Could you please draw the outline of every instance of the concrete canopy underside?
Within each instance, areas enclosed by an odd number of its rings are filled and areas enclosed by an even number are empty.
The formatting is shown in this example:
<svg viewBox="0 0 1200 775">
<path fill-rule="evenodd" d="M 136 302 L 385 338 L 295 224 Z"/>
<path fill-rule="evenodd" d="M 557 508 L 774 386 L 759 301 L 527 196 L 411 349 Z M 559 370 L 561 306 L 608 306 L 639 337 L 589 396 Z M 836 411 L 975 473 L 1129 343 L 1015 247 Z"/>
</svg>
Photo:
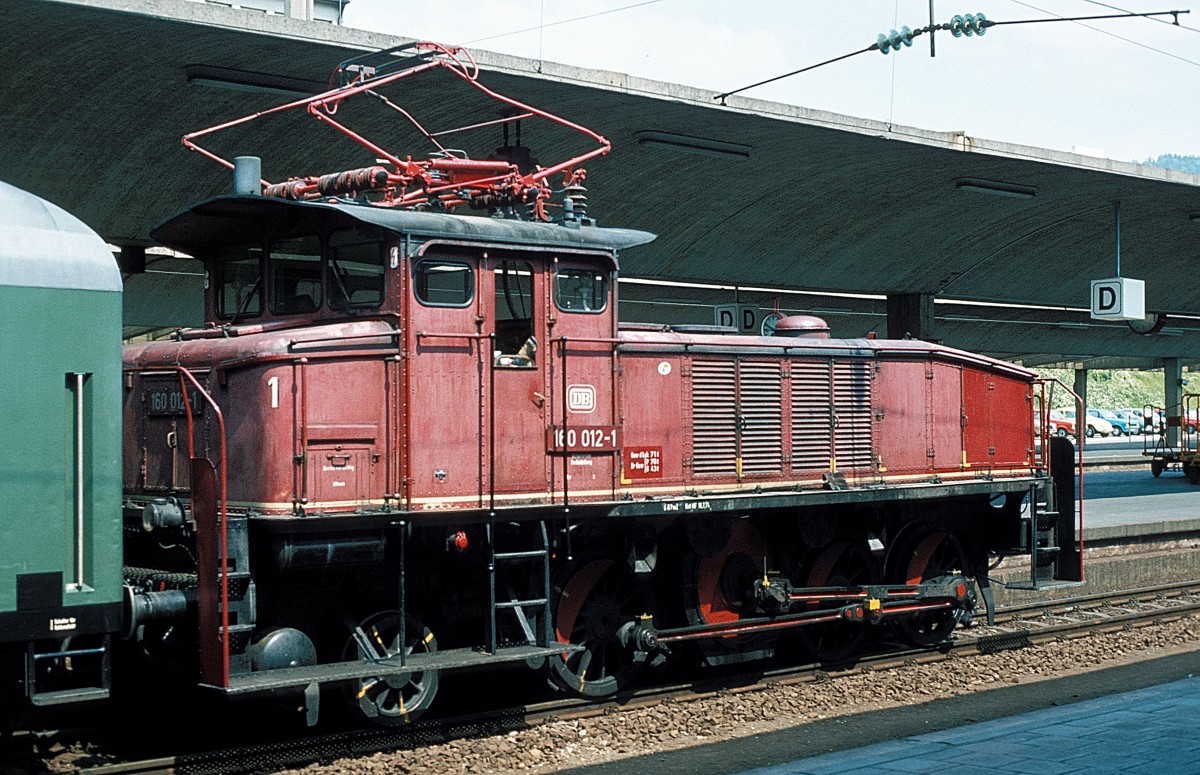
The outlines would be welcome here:
<svg viewBox="0 0 1200 775">
<path fill-rule="evenodd" d="M 830 320 L 835 337 L 885 331 L 883 298 L 847 298 L 820 294 L 928 294 L 936 297 L 936 335 L 950 345 L 1034 363 L 1158 367 L 1165 356 L 1200 361 L 1200 284 L 1192 281 L 1200 247 L 1200 176 L 885 124 L 735 96 L 721 107 L 710 92 L 593 70 L 477 52 L 484 84 L 587 126 L 613 141 L 614 153 L 587 164 L 590 213 L 603 224 L 655 231 L 660 239 L 622 257 L 623 276 L 802 291 L 809 293 L 739 291 L 739 299 L 789 311 L 814 311 Z M 230 174 L 211 161 L 184 151 L 178 140 L 185 133 L 281 103 L 286 97 L 221 89 L 194 81 L 214 68 L 283 77 L 320 89 L 337 61 L 404 42 L 401 38 L 180 0 L 30 0 L 7 7 L 0 123 L 0 179 L 30 191 L 75 214 L 115 245 L 149 245 L 149 230 L 186 204 L 229 190 Z M 200 306 L 180 300 L 200 287 L 195 262 L 151 257 L 147 273 L 128 280 L 127 322 L 132 330 L 192 322 Z M 1114 200 L 1121 201 L 1122 275 L 1146 280 L 1147 310 L 1169 314 L 1167 335 L 1138 336 L 1123 324 L 1088 321 L 1088 281 L 1114 276 Z M 733 290 L 695 290 L 623 285 L 625 319 L 712 322 L 710 303 L 733 302 Z M 327 147 L 263 134 L 256 139 L 273 156 L 266 177 L 335 171 L 321 162 Z M 637 141 L 646 130 L 746 145 L 745 157 L 701 155 Z M 457 126 L 493 116 L 461 116 L 435 92 L 413 90 L 404 105 L 433 126 Z M 1006 198 L 958 188 L 963 179 L 999 181 L 1037 190 L 1033 198 Z M 970 301 L 1039 305 L 1041 309 L 962 305 Z M 524 142 L 549 158 L 555 153 L 527 134 Z"/>
</svg>

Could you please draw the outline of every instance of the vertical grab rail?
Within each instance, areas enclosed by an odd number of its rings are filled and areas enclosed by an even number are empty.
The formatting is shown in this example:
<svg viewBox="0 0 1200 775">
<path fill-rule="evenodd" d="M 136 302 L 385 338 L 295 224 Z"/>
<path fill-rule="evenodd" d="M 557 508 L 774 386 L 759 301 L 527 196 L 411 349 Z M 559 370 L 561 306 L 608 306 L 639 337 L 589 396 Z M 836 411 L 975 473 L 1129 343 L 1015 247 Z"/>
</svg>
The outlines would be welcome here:
<svg viewBox="0 0 1200 775">
<path fill-rule="evenodd" d="M 221 588 L 221 626 L 223 635 L 221 639 L 222 675 L 222 686 L 229 686 L 229 604 L 227 513 L 227 463 L 225 424 L 222 411 L 217 403 L 187 368 L 179 365 L 172 367 L 180 374 L 180 386 L 188 424 L 188 450 L 190 459 L 195 459 L 194 430 L 194 416 L 187 388 L 188 381 L 198 391 L 198 395 L 211 407 L 217 419 L 220 446 L 219 513 Z"/>
<path fill-rule="evenodd" d="M 1087 417 L 1082 397 L 1060 380 L 1056 378 L 1039 378 L 1034 381 L 1041 388 L 1042 408 L 1038 415 L 1041 428 L 1041 451 L 1043 468 L 1049 471 L 1048 417 L 1049 403 L 1046 399 L 1046 386 L 1050 384 L 1052 396 L 1055 384 L 1060 387 L 1073 398 L 1076 406 L 1076 526 L 1078 534 L 1077 539 L 1081 577 L 1084 548 L 1084 518 L 1083 443 Z"/>
<path fill-rule="evenodd" d="M 69 586 L 77 591 L 85 588 L 86 519 L 85 504 L 85 474 L 86 470 L 85 447 L 85 404 L 84 385 L 90 373 L 73 372 L 67 374 L 68 386 L 74 391 L 74 443 L 73 456 L 74 478 L 73 506 L 74 526 L 74 581 Z"/>
</svg>

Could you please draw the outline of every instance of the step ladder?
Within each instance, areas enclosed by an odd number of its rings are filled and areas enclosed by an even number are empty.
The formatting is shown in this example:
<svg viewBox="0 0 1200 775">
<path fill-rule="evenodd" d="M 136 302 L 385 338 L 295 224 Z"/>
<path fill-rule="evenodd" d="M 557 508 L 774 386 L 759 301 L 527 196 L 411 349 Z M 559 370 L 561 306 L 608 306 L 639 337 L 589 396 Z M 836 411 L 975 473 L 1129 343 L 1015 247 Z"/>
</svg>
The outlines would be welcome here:
<svg viewBox="0 0 1200 775">
<path fill-rule="evenodd" d="M 1029 506 L 1026 514 L 1022 516 L 1022 524 L 1020 549 L 1028 554 L 1030 559 L 1030 576 L 1028 581 L 1010 581 L 1006 586 L 1011 589 L 1030 590 L 1042 590 L 1055 587 L 1079 585 L 1078 581 L 1068 578 L 1064 579 L 1059 572 L 1062 550 L 1058 527 L 1060 516 L 1055 500 L 1053 487 L 1042 482 L 1031 487 L 1028 500 Z"/>
<path fill-rule="evenodd" d="M 229 627 L 220 627 L 221 639 L 229 644 L 230 674 L 248 672 L 252 669 L 248 648 L 251 635 L 255 627 L 257 617 L 256 590 L 250 571 L 248 521 L 247 517 L 227 517 L 227 548 L 226 561 L 218 574 L 218 590 L 223 578 L 228 580 L 228 595 Z"/>
<path fill-rule="evenodd" d="M 106 634 L 61 640 L 29 642 L 26 653 L 25 684 L 26 697 L 33 706 L 44 707 L 109 698 L 111 679 L 111 635 Z"/>
<path fill-rule="evenodd" d="M 552 640 L 550 589 L 551 552 L 548 529 L 544 521 L 520 523 L 514 522 L 498 523 L 493 521 L 486 526 L 490 556 L 488 565 L 489 611 L 486 642 L 489 653 L 496 654 L 500 649 L 531 646 L 550 647 Z M 500 626 L 506 612 L 512 612 L 517 626 L 517 635 L 501 640 Z"/>
</svg>

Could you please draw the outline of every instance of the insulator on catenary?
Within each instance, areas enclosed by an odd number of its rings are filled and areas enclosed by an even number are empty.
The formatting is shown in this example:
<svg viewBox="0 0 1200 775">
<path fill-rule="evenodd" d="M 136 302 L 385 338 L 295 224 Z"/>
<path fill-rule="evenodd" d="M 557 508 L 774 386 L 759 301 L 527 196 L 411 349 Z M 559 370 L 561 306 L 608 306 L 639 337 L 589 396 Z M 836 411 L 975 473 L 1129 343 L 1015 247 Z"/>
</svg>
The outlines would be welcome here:
<svg viewBox="0 0 1200 775">
<path fill-rule="evenodd" d="M 388 181 L 388 172 L 383 166 L 374 166 L 323 175 L 318 179 L 317 188 L 322 195 L 330 195 L 347 194 L 359 191 L 372 190 L 384 187 Z"/>
<path fill-rule="evenodd" d="M 311 184 L 303 180 L 291 180 L 281 183 L 272 184 L 263 188 L 263 196 L 293 200 L 299 200 L 304 198 L 306 192 L 311 189 Z"/>
</svg>

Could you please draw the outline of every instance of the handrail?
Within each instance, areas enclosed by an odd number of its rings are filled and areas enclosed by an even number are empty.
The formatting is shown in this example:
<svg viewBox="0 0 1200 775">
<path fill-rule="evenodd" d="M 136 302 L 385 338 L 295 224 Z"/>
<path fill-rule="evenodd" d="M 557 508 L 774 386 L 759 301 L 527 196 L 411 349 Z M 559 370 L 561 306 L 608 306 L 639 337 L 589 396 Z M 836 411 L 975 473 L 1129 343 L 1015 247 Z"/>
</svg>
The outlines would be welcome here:
<svg viewBox="0 0 1200 775">
<path fill-rule="evenodd" d="M 1053 386 L 1058 385 L 1074 398 L 1076 406 L 1076 456 L 1077 462 L 1076 479 L 1077 491 L 1076 496 L 1078 547 L 1081 564 L 1083 560 L 1084 544 L 1084 518 L 1083 443 L 1087 417 L 1083 398 L 1059 379 L 1052 377 L 1038 377 L 1033 381 L 1041 388 L 1042 409 L 1039 413 L 1041 428 L 1041 449 L 1043 468 L 1050 470 L 1046 464 L 1049 453 L 1048 424 L 1049 404 L 1045 396 L 1045 386 L 1051 384 L 1051 396 L 1053 392 Z"/>
<path fill-rule="evenodd" d="M 187 418 L 188 430 L 188 453 L 190 459 L 195 459 L 194 430 L 194 418 L 186 382 L 190 382 L 212 409 L 217 419 L 220 445 L 220 499 L 219 512 L 221 579 L 222 673 L 223 686 L 228 686 L 230 671 L 229 640 L 229 593 L 228 570 L 227 503 L 227 458 L 225 425 L 222 411 L 217 403 L 207 391 L 186 367 L 177 365 L 172 368 L 179 373 L 181 390 Z"/>
<path fill-rule="evenodd" d="M 435 339 L 456 339 L 481 340 L 490 338 L 493 335 L 489 334 L 463 332 L 459 333 L 455 332 L 429 332 L 419 331 L 415 333 L 419 342 L 422 338 Z"/>
<path fill-rule="evenodd" d="M 67 375 L 74 393 L 74 448 L 73 452 L 74 474 L 74 490 L 73 495 L 75 538 L 74 578 L 73 588 L 82 591 L 85 587 L 86 520 L 85 507 L 85 472 L 86 468 L 85 449 L 85 404 L 84 385 L 90 374 L 79 372 L 72 372 Z"/>
</svg>

